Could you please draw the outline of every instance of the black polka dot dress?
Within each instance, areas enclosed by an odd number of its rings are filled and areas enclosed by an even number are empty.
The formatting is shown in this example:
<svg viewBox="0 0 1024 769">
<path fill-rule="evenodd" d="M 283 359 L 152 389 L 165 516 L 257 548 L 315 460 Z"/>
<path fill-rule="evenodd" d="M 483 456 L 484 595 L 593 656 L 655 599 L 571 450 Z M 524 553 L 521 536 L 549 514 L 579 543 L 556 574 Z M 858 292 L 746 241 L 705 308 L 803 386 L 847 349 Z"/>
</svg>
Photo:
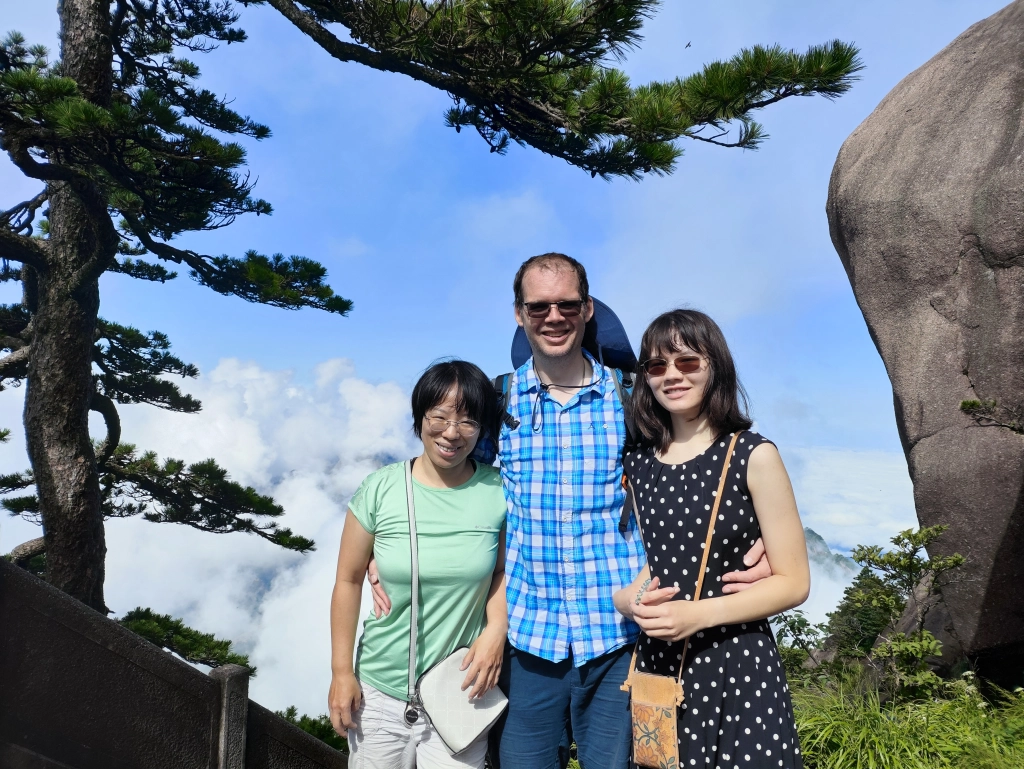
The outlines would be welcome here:
<svg viewBox="0 0 1024 769">
<path fill-rule="evenodd" d="M 802 764 L 788 687 L 773 633 L 766 619 L 758 621 L 707 629 L 691 637 L 683 672 L 684 705 L 679 710 L 680 769 L 711 766 L 715 769 L 801 769 Z M 676 600 L 692 600 L 712 509 L 731 434 L 720 437 L 709 449 L 686 463 L 667 465 L 657 461 L 651 448 L 627 452 L 624 465 L 635 491 L 651 576 L 659 577 L 662 586 L 680 586 Z M 747 460 L 752 450 L 768 439 L 749 431 L 742 434 L 737 443 L 719 510 L 701 600 L 723 595 L 721 577 L 729 571 L 746 569 L 741 559 L 761 534 L 747 485 Z M 641 671 L 673 676 L 678 674 L 684 642 L 670 643 L 640 635 L 636 667 Z"/>
</svg>

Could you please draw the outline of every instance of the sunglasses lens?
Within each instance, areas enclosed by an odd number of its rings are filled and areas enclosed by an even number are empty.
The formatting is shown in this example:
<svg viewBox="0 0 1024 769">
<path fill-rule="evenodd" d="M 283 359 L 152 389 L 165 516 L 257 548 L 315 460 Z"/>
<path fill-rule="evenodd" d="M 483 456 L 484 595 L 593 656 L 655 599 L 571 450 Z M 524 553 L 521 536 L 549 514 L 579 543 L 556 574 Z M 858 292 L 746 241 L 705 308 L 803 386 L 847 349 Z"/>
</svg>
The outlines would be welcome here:
<svg viewBox="0 0 1024 769">
<path fill-rule="evenodd" d="M 536 319 L 546 318 L 550 311 L 552 305 L 557 306 L 559 313 L 564 317 L 575 317 L 581 314 L 582 310 L 582 302 L 576 301 L 562 301 L 553 303 L 541 302 L 533 302 L 525 303 L 524 306 L 529 317 Z"/>
<path fill-rule="evenodd" d="M 537 302 L 535 303 L 526 303 L 525 307 L 528 315 L 533 318 L 544 318 L 548 313 L 550 305 L 546 303 Z"/>
<path fill-rule="evenodd" d="M 698 372 L 701 367 L 701 359 L 698 357 L 681 357 L 673 360 L 672 363 L 679 373 L 684 374 L 690 374 Z M 644 369 L 649 376 L 659 377 L 665 375 L 668 371 L 670 364 L 664 359 L 650 359 L 642 364 Z"/>
</svg>

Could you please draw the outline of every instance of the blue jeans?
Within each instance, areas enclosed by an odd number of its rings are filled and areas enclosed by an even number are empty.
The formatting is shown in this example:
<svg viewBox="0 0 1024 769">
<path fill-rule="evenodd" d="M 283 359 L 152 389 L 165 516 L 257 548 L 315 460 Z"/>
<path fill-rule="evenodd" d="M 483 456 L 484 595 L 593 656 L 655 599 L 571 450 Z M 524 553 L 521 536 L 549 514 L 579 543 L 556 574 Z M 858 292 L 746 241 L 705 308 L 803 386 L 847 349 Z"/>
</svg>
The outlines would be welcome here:
<svg viewBox="0 0 1024 769">
<path fill-rule="evenodd" d="M 627 676 L 632 650 L 631 644 L 590 661 L 579 667 L 574 667 L 571 658 L 554 663 L 507 645 L 501 687 L 509 697 L 509 706 L 503 723 L 492 730 L 492 758 L 496 752 L 501 762 L 494 762 L 499 769 L 564 769 L 568 761 L 570 742 L 576 740 L 578 759 L 583 769 L 626 769 L 630 757 L 631 725 L 628 694 L 620 689 Z"/>
</svg>

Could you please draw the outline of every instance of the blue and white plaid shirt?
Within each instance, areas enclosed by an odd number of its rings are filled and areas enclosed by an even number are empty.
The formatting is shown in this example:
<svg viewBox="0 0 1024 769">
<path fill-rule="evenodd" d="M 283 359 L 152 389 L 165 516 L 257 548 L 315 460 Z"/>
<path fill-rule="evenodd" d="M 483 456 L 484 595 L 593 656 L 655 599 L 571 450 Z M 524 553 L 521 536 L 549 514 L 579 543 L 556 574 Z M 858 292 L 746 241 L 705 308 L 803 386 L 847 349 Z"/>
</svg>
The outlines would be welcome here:
<svg viewBox="0 0 1024 769">
<path fill-rule="evenodd" d="M 622 406 L 615 391 L 614 374 L 588 355 L 597 379 L 562 406 L 540 387 L 531 359 L 514 373 L 509 384 L 508 412 L 521 422 L 516 430 L 503 425 L 499 439 L 500 466 L 508 508 L 506 570 L 510 641 L 516 648 L 554 662 L 568 658 L 570 650 L 576 667 L 637 639 L 639 628 L 614 610 L 611 594 L 632 581 L 644 563 L 644 550 L 631 515 L 626 533 L 618 529 L 625 493 L 621 486 L 621 450 L 626 437 Z"/>
</svg>

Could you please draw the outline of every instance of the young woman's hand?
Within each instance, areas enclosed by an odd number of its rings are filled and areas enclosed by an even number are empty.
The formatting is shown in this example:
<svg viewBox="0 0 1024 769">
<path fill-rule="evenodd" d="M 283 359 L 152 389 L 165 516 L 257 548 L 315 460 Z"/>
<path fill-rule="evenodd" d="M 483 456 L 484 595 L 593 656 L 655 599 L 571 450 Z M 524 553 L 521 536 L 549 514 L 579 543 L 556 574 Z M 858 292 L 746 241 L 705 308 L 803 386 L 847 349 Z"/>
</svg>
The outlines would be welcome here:
<svg viewBox="0 0 1024 769">
<path fill-rule="evenodd" d="M 347 737 L 347 730 L 355 727 L 355 715 L 358 711 L 362 700 L 360 685 L 354 673 L 334 674 L 330 687 L 328 700 L 330 720 L 336 732 L 343 737 Z"/>
<path fill-rule="evenodd" d="M 675 642 L 707 627 L 702 602 L 695 603 L 691 601 L 673 601 L 669 599 L 679 591 L 673 587 L 646 593 L 642 596 L 640 603 L 633 607 L 633 619 L 648 636 L 671 642 Z"/>
<path fill-rule="evenodd" d="M 472 687 L 469 693 L 470 699 L 479 697 L 496 685 L 502 666 L 507 629 L 498 628 L 488 625 L 471 646 L 465 657 L 460 669 L 468 671 L 461 688 L 465 690 Z"/>
</svg>

